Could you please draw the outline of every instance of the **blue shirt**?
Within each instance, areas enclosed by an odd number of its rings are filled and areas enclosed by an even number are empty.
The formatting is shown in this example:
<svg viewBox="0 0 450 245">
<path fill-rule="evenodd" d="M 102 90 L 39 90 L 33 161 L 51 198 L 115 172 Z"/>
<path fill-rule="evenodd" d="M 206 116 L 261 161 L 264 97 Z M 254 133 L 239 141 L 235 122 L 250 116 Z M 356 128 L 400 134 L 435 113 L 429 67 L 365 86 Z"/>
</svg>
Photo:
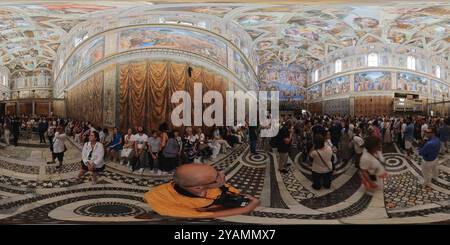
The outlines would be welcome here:
<svg viewBox="0 0 450 245">
<path fill-rule="evenodd" d="M 435 136 L 434 136 L 429 140 L 428 140 L 424 146 L 420 149 L 419 154 L 420 155 L 422 156 L 425 161 L 434 161 L 438 156 L 438 155 L 440 148 L 440 143 L 439 139 Z"/>
<path fill-rule="evenodd" d="M 449 126 L 445 125 L 443 125 L 443 126 L 439 128 L 438 132 L 439 136 L 439 139 L 443 142 L 445 142 L 449 140 L 450 129 Z"/>
<path fill-rule="evenodd" d="M 116 150 L 121 150 L 123 145 L 119 144 L 122 137 L 122 135 L 119 131 L 114 137 L 112 141 L 108 146 Z"/>
<path fill-rule="evenodd" d="M 415 124 L 411 123 L 407 125 L 405 129 L 404 136 L 405 140 L 412 141 L 414 136 L 414 125 Z"/>
</svg>

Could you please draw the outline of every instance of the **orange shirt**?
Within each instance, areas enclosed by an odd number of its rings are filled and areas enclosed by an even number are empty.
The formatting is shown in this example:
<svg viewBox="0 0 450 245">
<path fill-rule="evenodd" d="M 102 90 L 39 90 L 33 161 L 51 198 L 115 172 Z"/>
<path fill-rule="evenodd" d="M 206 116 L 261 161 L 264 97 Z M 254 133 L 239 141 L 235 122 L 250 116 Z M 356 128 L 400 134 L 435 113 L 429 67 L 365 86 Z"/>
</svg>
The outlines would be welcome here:
<svg viewBox="0 0 450 245">
<path fill-rule="evenodd" d="M 198 211 L 198 209 L 206 207 L 212 204 L 214 200 L 221 194 L 221 188 L 214 188 L 208 189 L 205 198 L 201 197 L 191 197 L 180 194 L 174 189 L 174 182 L 170 182 L 153 188 L 144 194 L 144 198 L 152 210 L 163 216 L 168 216 L 188 218 L 198 218 L 207 217 L 213 215 L 213 212 L 207 211 Z M 239 191 L 233 187 L 226 184 L 225 186 L 228 187 L 230 192 L 237 194 L 239 194 Z"/>
</svg>

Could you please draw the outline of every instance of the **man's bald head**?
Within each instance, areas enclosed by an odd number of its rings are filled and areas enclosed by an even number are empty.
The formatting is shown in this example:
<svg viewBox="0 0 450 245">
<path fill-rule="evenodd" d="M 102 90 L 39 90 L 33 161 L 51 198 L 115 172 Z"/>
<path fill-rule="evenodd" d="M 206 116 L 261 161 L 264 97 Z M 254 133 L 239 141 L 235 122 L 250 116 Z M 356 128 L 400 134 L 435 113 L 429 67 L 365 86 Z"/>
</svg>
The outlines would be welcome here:
<svg viewBox="0 0 450 245">
<path fill-rule="evenodd" d="M 182 165 L 176 169 L 174 176 L 174 181 L 177 185 L 186 187 L 204 185 L 202 184 L 213 182 L 217 176 L 217 172 L 212 166 L 203 164 L 195 163 L 188 164 Z"/>
</svg>

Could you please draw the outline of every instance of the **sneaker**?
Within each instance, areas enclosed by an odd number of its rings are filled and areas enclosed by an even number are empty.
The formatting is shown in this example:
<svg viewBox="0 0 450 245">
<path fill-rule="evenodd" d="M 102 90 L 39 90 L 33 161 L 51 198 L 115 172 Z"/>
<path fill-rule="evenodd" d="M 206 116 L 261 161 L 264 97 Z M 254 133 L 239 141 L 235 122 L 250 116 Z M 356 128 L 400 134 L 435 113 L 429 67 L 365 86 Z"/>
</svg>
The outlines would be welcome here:
<svg viewBox="0 0 450 245">
<path fill-rule="evenodd" d="M 132 166 L 128 166 L 131 173 L 132 171 L 133 173 L 133 169 Z"/>
<path fill-rule="evenodd" d="M 287 172 L 288 174 L 288 170 L 286 169 L 280 169 L 279 171 L 282 173 L 286 174 Z"/>
<path fill-rule="evenodd" d="M 138 171 L 138 174 L 143 174 L 144 170 L 144 168 L 140 168 Z"/>
<path fill-rule="evenodd" d="M 53 161 L 51 162 L 47 162 L 47 164 L 53 164 L 57 163 Z"/>
<path fill-rule="evenodd" d="M 60 165 L 58 165 L 57 164 L 56 169 L 60 169 L 62 167 L 61 163 Z"/>
</svg>

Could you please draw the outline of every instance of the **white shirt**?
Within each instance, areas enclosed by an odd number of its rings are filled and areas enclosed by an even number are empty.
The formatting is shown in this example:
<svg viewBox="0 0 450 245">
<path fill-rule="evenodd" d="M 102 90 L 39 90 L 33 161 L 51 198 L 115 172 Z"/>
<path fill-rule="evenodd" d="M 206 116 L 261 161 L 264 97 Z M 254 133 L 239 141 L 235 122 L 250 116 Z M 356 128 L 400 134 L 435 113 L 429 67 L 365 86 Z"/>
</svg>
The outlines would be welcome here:
<svg viewBox="0 0 450 245">
<path fill-rule="evenodd" d="M 105 137 L 105 133 L 102 131 L 100 131 L 99 134 L 99 140 L 100 142 L 104 142 Z"/>
<path fill-rule="evenodd" d="M 196 136 L 199 140 L 199 142 L 206 143 L 205 140 L 205 135 L 202 133 L 198 134 L 196 134 Z"/>
<path fill-rule="evenodd" d="M 428 126 L 425 122 L 421 127 L 421 134 L 422 138 L 424 138 L 427 130 L 428 130 Z"/>
<path fill-rule="evenodd" d="M 91 142 L 88 142 L 84 144 L 82 151 L 82 159 L 83 163 L 87 166 L 88 161 L 93 161 L 95 166 L 95 168 L 99 168 L 103 167 L 104 163 L 103 159 L 104 157 L 104 149 L 103 145 L 99 142 L 96 143 L 93 149 L 92 148 Z M 92 150 L 92 154 L 90 159 L 88 158 L 89 154 Z"/>
<path fill-rule="evenodd" d="M 65 134 L 61 134 L 58 132 L 56 132 L 53 141 L 53 152 L 55 153 L 59 153 L 64 152 L 65 144 L 64 145 L 66 136 Z"/>
<path fill-rule="evenodd" d="M 403 123 L 401 127 L 401 131 L 402 139 L 404 137 L 404 133 L 406 129 L 407 126 L 406 123 Z"/>
<path fill-rule="evenodd" d="M 363 149 L 364 141 L 360 136 L 356 135 L 355 135 L 352 140 L 353 140 L 353 144 L 355 153 L 360 154 L 364 153 L 363 152 Z"/>
<path fill-rule="evenodd" d="M 138 149 L 143 149 L 145 144 L 148 142 L 148 136 L 144 133 L 141 135 L 140 136 L 138 132 L 137 134 L 136 134 L 131 137 L 131 141 L 134 141 L 137 145 Z"/>
<path fill-rule="evenodd" d="M 349 131 L 352 131 L 353 132 L 355 127 L 354 124 L 350 123 L 349 126 Z"/>
<path fill-rule="evenodd" d="M 133 135 L 129 135 L 127 133 L 124 137 L 124 145 L 123 143 L 124 148 L 131 148 L 131 144 L 130 144 L 132 141 Z"/>
<path fill-rule="evenodd" d="M 316 151 L 317 150 L 312 150 L 310 154 L 310 156 L 313 160 L 312 167 L 312 171 L 318 173 L 327 173 L 332 171 L 332 164 L 331 160 L 332 156 L 332 150 L 329 146 L 325 145 L 325 147 Z"/>
<path fill-rule="evenodd" d="M 376 157 L 371 154 L 365 149 L 364 148 L 363 154 L 361 157 L 360 164 L 360 168 L 364 170 L 367 170 L 369 174 L 379 176 L 383 175 L 385 173 L 385 169 L 380 161 L 384 161 L 384 159 L 381 153 L 382 152 L 377 152 Z M 379 160 L 376 159 L 378 158 Z"/>
</svg>

